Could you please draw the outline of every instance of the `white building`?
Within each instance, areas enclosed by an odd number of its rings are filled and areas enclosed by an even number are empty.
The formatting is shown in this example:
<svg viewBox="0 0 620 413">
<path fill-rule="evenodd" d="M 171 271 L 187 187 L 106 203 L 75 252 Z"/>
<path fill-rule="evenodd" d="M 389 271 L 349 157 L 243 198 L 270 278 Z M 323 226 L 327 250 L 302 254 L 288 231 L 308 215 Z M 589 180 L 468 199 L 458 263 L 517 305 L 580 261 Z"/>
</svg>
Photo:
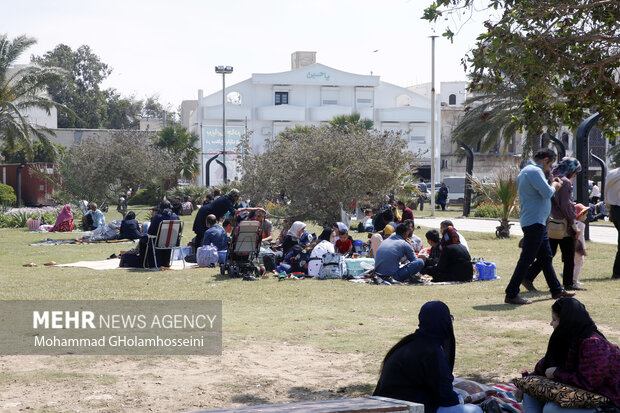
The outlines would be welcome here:
<svg viewBox="0 0 620 413">
<path fill-rule="evenodd" d="M 253 74 L 251 78 L 226 87 L 226 161 L 229 180 L 235 176 L 235 154 L 236 146 L 245 131 L 252 131 L 250 144 L 255 152 L 264 150 L 265 140 L 273 137 L 285 129 L 299 125 L 322 125 L 337 116 L 358 113 L 364 118 L 371 119 L 378 130 L 402 131 L 409 143 L 409 149 L 414 152 L 421 151 L 430 163 L 430 99 L 405 88 L 381 81 L 379 76 L 365 75 L 344 72 L 315 62 L 315 52 L 297 52 L 292 54 L 292 70 L 278 73 Z M 184 126 L 202 138 L 203 159 L 201 163 L 201 184 L 205 183 L 204 167 L 207 161 L 222 151 L 222 91 L 206 96 L 199 89 L 197 107 L 189 116 L 183 116 Z M 213 162 L 210 168 L 209 181 L 210 185 L 222 183 L 222 169 Z M 190 101 L 186 106 L 191 108 Z"/>
</svg>

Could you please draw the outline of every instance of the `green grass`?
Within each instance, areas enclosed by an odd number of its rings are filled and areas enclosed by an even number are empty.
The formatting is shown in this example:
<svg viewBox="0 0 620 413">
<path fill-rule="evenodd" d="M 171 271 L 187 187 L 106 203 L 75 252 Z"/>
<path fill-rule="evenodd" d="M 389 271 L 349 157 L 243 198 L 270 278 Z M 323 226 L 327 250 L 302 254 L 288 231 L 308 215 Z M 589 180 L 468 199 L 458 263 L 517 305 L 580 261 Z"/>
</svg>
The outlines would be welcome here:
<svg viewBox="0 0 620 413">
<path fill-rule="evenodd" d="M 455 317 L 455 330 L 457 341 L 457 359 L 455 375 L 472 378 L 489 383 L 518 376 L 521 369 L 532 369 L 536 361 L 544 354 L 551 329 L 549 325 L 552 300 L 547 292 L 526 293 L 522 296 L 534 301 L 533 305 L 518 307 L 503 304 L 504 291 L 518 257 L 518 238 L 498 240 L 491 234 L 465 232 L 473 256 L 496 262 L 501 280 L 453 285 L 394 287 L 363 285 L 335 280 L 325 281 L 308 280 L 279 282 L 274 279 L 247 282 L 220 276 L 216 269 L 194 269 L 182 271 L 134 271 L 120 270 L 100 271 L 69 267 L 41 267 L 47 260 L 65 263 L 83 260 L 100 260 L 131 246 L 126 244 L 69 245 L 38 247 L 28 245 L 44 238 L 69 238 L 68 234 L 41 234 L 19 229 L 1 229 L 0 234 L 0 299 L 53 299 L 58 300 L 81 299 L 189 299 L 222 300 L 224 349 L 237 348 L 245 342 L 309 345 L 330 351 L 364 354 L 366 372 L 377 372 L 384 353 L 400 338 L 416 329 L 419 307 L 428 300 L 441 300 L 447 303 Z M 590 243 L 581 278 L 589 290 L 578 294 L 603 332 L 614 342 L 620 343 L 620 282 L 609 279 L 617 246 Z M 193 217 L 184 217 L 186 224 L 183 242 L 190 240 Z M 77 372 L 84 361 L 70 357 L 60 358 L 74 364 Z M 542 274 L 534 284 L 545 292 Z M 21 265 L 33 261 L 40 267 L 26 268 Z M 556 271 L 561 268 L 559 253 L 555 261 Z M 158 358 L 145 358 L 145 363 L 156 363 Z M 361 388 L 370 388 L 375 383 L 360 383 Z M 365 234 L 352 233 L 357 238 L 366 239 Z M 416 232 L 420 237 L 428 228 L 422 228 Z M 311 231 L 320 232 L 318 227 L 310 226 Z"/>
</svg>

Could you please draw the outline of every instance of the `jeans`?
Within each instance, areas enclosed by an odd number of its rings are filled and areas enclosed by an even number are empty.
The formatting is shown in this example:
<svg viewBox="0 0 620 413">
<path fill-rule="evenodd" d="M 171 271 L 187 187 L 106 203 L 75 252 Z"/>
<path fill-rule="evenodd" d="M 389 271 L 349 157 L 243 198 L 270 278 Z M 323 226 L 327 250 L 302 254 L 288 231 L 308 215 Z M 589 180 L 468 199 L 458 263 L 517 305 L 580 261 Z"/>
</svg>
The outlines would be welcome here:
<svg viewBox="0 0 620 413">
<path fill-rule="evenodd" d="M 524 234 L 521 254 L 509 283 L 505 291 L 507 298 L 515 298 L 519 293 L 519 287 L 526 275 L 530 266 L 535 260 L 539 261 L 547 283 L 552 294 L 561 292 L 562 288 L 556 276 L 552 263 L 553 257 L 546 228 L 546 226 L 538 223 L 521 228 Z"/>
<path fill-rule="evenodd" d="M 562 254 L 563 268 L 563 277 L 562 275 L 564 289 L 573 286 L 574 261 L 575 251 L 575 242 L 574 237 L 571 236 L 560 239 L 549 239 L 551 250 L 554 257 L 556 253 L 559 245 Z M 536 260 L 530 267 L 527 274 L 526 279 L 533 282 L 540 272 L 542 268 L 542 265 L 540 261 Z"/>
<path fill-rule="evenodd" d="M 618 232 L 618 250 L 617 250 L 613 267 L 612 278 L 620 278 L 620 206 L 611 205 L 609 212 L 609 218 L 614 224 Z"/>
<path fill-rule="evenodd" d="M 567 408 L 562 408 L 557 404 L 553 402 L 543 402 L 536 399 L 532 397 L 527 394 L 523 394 L 523 404 L 525 413 L 594 413 L 596 409 Z"/>
<path fill-rule="evenodd" d="M 478 405 L 470 404 L 457 404 L 457 405 L 446 407 L 440 407 L 437 409 L 437 413 L 483 413 L 482 409 Z"/>
<path fill-rule="evenodd" d="M 418 273 L 424 266 L 424 262 L 420 259 L 416 259 L 416 260 L 409 263 L 399 268 L 398 272 L 392 277 L 398 281 L 403 282 L 407 280 L 412 276 Z"/>
</svg>

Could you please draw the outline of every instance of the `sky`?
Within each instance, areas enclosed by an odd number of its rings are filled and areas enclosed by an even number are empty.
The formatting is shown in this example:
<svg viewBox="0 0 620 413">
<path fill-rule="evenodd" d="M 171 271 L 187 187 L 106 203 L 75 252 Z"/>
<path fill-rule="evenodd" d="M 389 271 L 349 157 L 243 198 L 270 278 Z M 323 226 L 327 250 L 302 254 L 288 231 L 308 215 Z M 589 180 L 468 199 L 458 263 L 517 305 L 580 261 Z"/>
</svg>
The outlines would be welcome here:
<svg viewBox="0 0 620 413">
<path fill-rule="evenodd" d="M 424 9 L 432 0 L 223 0 L 104 0 L 5 0 L 0 17 L 0 32 L 11 38 L 24 34 L 38 40 L 18 62 L 27 63 L 32 55 L 42 55 L 62 43 L 74 49 L 86 45 L 114 70 L 102 86 L 114 88 L 125 96 L 133 95 L 139 99 L 158 94 L 161 103 L 175 109 L 184 100 L 196 99 L 200 88 L 208 95 L 221 89 L 221 76 L 214 73 L 214 65 L 232 65 L 235 71 L 226 77 L 227 86 L 245 80 L 255 73 L 274 73 L 291 70 L 291 53 L 298 51 L 316 51 L 318 62 L 336 69 L 354 73 L 379 75 L 383 81 L 405 87 L 431 81 L 431 35 L 437 35 L 435 50 L 435 83 L 467 79 L 460 61 L 474 45 L 477 35 L 484 31 L 482 24 L 489 14 L 485 12 L 465 16 L 467 22 L 458 33 L 453 43 L 440 36 L 446 25 L 454 21 L 443 19 L 434 26 L 420 18 Z"/>
</svg>

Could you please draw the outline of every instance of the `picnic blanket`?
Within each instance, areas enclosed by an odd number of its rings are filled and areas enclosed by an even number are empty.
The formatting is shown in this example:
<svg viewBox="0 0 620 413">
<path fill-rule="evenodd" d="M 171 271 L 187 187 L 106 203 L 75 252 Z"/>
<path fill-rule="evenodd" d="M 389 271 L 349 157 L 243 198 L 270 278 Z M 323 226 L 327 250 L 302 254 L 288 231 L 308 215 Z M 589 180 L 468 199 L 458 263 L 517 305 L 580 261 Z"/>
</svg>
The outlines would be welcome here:
<svg viewBox="0 0 620 413">
<path fill-rule="evenodd" d="M 89 244 L 95 244 L 102 243 L 100 244 L 109 243 L 134 243 L 137 241 L 126 239 L 116 239 L 92 241 L 86 241 L 88 240 L 80 241 L 76 241 L 76 239 L 53 239 L 47 238 L 37 243 L 30 244 L 30 246 L 38 246 L 61 245 L 66 245 Z"/>
<path fill-rule="evenodd" d="M 105 259 L 107 260 L 91 261 L 80 261 L 72 263 L 62 264 L 58 264 L 54 267 L 82 267 L 97 270 L 127 269 L 135 269 L 137 268 L 125 267 L 119 267 L 120 259 Z M 179 260 L 173 260 L 169 268 L 173 270 L 183 270 L 183 263 Z M 187 263 L 186 261 L 185 268 L 187 269 L 192 268 L 196 268 L 198 264 L 192 263 Z"/>
</svg>

